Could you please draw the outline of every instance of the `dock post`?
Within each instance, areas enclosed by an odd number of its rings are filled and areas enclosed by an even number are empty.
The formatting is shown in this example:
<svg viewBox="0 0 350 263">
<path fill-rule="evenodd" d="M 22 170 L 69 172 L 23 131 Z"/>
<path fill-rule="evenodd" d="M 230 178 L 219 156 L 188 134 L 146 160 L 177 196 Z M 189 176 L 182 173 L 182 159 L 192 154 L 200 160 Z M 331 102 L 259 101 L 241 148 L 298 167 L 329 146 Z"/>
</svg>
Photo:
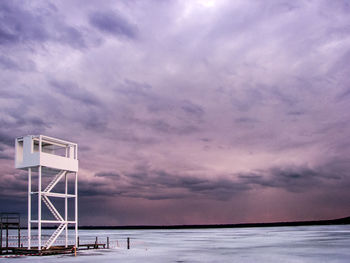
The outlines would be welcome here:
<svg viewBox="0 0 350 263">
<path fill-rule="evenodd" d="M 8 231 L 9 232 L 8 224 L 6 224 L 6 253 L 8 253 L 9 243 L 8 241 L 9 237 Z M 8 223 L 8 218 L 7 221 Z"/>
<path fill-rule="evenodd" d="M 130 238 L 128 236 L 127 241 L 127 249 L 130 249 Z"/>
<path fill-rule="evenodd" d="M 80 237 L 78 235 L 77 240 L 77 244 L 76 246 L 78 249 L 80 241 Z"/>
<path fill-rule="evenodd" d="M 68 195 L 68 181 L 67 172 L 65 175 L 65 199 L 65 213 L 64 217 L 65 223 L 65 246 L 67 249 L 68 245 Z M 67 149 L 66 147 L 66 151 L 67 153 Z"/>
<path fill-rule="evenodd" d="M 110 248 L 109 243 L 109 237 L 107 237 L 107 249 L 109 249 Z"/>
<path fill-rule="evenodd" d="M 41 224 L 42 216 L 42 206 L 41 208 L 42 200 L 42 167 L 43 166 L 39 165 L 38 170 L 38 222 L 37 226 L 38 230 L 37 229 L 38 241 L 38 247 L 39 253 L 42 249 L 42 241 L 41 230 L 42 222 Z M 42 150 L 41 145 L 42 147 L 42 142 L 41 140 L 42 136 L 40 136 L 39 139 L 39 154 Z"/>
<path fill-rule="evenodd" d="M 97 246 L 98 242 L 98 237 L 96 236 L 95 244 L 95 248 L 98 248 L 98 244 Z"/>
<path fill-rule="evenodd" d="M 28 212 L 27 229 L 28 242 L 27 247 L 29 249 L 31 249 L 31 210 L 31 197 L 32 193 L 31 186 L 31 167 L 29 167 L 28 170 Z"/>
<path fill-rule="evenodd" d="M 20 228 L 20 224 L 18 224 L 18 248 L 20 248 L 21 236 Z"/>
</svg>

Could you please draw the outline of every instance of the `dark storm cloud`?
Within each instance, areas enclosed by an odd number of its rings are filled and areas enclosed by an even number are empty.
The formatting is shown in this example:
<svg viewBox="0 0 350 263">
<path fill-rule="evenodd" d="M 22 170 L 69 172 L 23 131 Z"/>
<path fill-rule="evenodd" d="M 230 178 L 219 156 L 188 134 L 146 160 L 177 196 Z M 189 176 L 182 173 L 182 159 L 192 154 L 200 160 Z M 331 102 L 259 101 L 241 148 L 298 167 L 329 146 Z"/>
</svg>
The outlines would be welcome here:
<svg viewBox="0 0 350 263">
<path fill-rule="evenodd" d="M 181 135 L 192 134 L 200 130 L 200 125 L 205 114 L 203 107 L 199 106 L 188 99 L 184 100 L 177 100 L 171 97 L 161 95 L 156 93 L 152 86 L 146 83 L 140 83 L 130 80 L 125 80 L 123 84 L 114 89 L 117 96 L 122 96 L 135 105 L 139 105 L 146 108 L 150 117 L 146 119 L 133 116 L 127 119 L 129 123 L 134 123 L 140 126 L 149 128 L 158 133 Z M 166 114 L 164 118 L 162 114 Z"/>
<path fill-rule="evenodd" d="M 248 185 L 226 179 L 212 179 L 189 176 L 181 176 L 163 171 L 148 171 L 148 172 L 140 174 L 142 176 L 136 176 L 133 174 L 126 174 L 125 177 L 129 179 L 129 184 L 125 190 L 130 190 L 130 194 L 135 198 L 139 193 L 141 198 L 150 198 L 155 199 L 161 193 L 163 199 L 166 197 L 165 193 L 171 189 L 179 189 L 181 193 L 176 193 L 176 197 L 184 198 L 185 197 L 198 195 L 216 199 L 226 199 L 236 194 L 241 191 L 244 191 L 250 189 Z M 174 199 L 174 194 L 170 192 L 166 199 Z"/>
<path fill-rule="evenodd" d="M 124 96 L 128 98 L 130 101 L 135 102 L 146 102 L 153 103 L 159 99 L 156 94 L 152 91 L 152 86 L 146 83 L 141 83 L 131 80 L 126 79 L 121 85 L 115 88 L 115 92 Z"/>
<path fill-rule="evenodd" d="M 0 45 L 10 45 L 17 44 L 21 42 L 32 41 L 39 41 L 37 42 L 46 41 L 49 37 L 49 33 L 46 29 L 41 17 L 34 14 L 29 10 L 25 10 L 20 2 L 14 1 L 1 1 L 0 6 L 0 10 L 1 14 L 0 19 Z"/>
<path fill-rule="evenodd" d="M 258 171 L 253 174 L 249 175 L 239 175 L 242 181 L 250 185 L 257 185 L 261 187 L 281 188 L 287 191 L 292 192 L 304 192 L 311 189 L 316 187 L 325 186 L 327 179 L 321 170 L 313 170 L 308 168 L 302 167 L 280 167 L 278 168 L 273 168 L 267 171 Z"/>
<path fill-rule="evenodd" d="M 29 112 L 25 111 L 26 107 L 21 105 L 18 107 L 16 107 L 8 111 L 6 115 L 0 115 L 0 134 L 2 134 L 0 141 L 2 140 L 5 144 L 13 146 L 14 142 L 14 138 L 17 136 L 21 136 L 21 130 L 26 132 L 27 129 L 33 132 L 40 130 L 44 131 L 51 126 L 52 120 L 48 120 L 40 116 L 32 116 Z M 10 134 L 6 140 L 6 136 L 11 130 L 11 136 Z M 16 98 L 21 100 L 21 97 Z"/>
<path fill-rule="evenodd" d="M 1 144 L 0 145 L 0 159 L 11 160 L 14 158 L 5 152 L 5 147 L 1 146 Z M 1 139 L 0 142 L 1 143 Z"/>
<path fill-rule="evenodd" d="M 291 111 L 286 113 L 289 115 L 295 116 L 299 116 L 305 114 L 304 112 L 298 111 Z"/>
<path fill-rule="evenodd" d="M 51 80 L 50 83 L 53 88 L 59 93 L 68 98 L 75 100 L 84 104 L 93 105 L 99 105 L 100 103 L 96 96 L 91 93 L 87 90 L 78 86 L 77 84 L 69 81 L 65 81 Z"/>
<path fill-rule="evenodd" d="M 208 179 L 191 176 L 181 176 L 164 171 L 142 171 L 133 173 L 120 175 L 116 173 L 99 173 L 94 175 L 106 181 L 98 181 L 99 187 L 92 187 L 88 184 L 81 186 L 82 190 L 80 190 L 83 195 L 91 194 L 98 196 L 106 196 L 110 195 L 122 197 L 126 197 L 141 198 L 151 200 L 157 200 L 187 198 L 191 196 L 203 197 L 213 199 L 226 200 L 239 193 L 250 189 L 249 185 L 241 182 L 236 182 L 226 179 Z"/>
<path fill-rule="evenodd" d="M 7 160 L 12 160 L 13 158 L 13 157 L 7 154 L 5 154 L 0 151 L 0 159 Z"/>
<path fill-rule="evenodd" d="M 87 46 L 87 40 L 82 32 L 85 28 L 77 28 L 73 26 L 67 25 L 60 15 L 55 5 L 51 3 L 46 3 L 39 8 L 31 7 L 30 4 L 19 1 L 9 1 L 5 0 L 0 2 L 0 44 L 9 47 L 12 45 L 22 45 L 22 47 L 28 47 L 35 43 L 42 44 L 46 42 L 65 44 L 77 49 L 81 49 Z"/>
<path fill-rule="evenodd" d="M 271 170 L 271 173 L 273 177 L 269 182 L 263 182 L 262 185 L 273 187 L 282 188 L 292 192 L 303 192 L 313 187 L 318 187 L 325 182 L 321 182 L 323 175 L 314 171 L 310 169 L 305 168 L 299 169 L 280 169 L 276 168 Z"/>
<path fill-rule="evenodd" d="M 97 181 L 92 182 L 82 181 L 80 182 L 79 183 L 79 196 L 89 198 L 91 198 L 91 196 L 99 197 L 108 196 L 115 196 L 119 194 L 123 193 L 123 191 L 119 189 L 117 189 L 114 185 L 110 184 L 106 184 L 106 182 L 104 181 Z"/>
<path fill-rule="evenodd" d="M 103 12 L 99 11 L 100 12 L 94 12 L 89 15 L 89 20 L 91 25 L 104 32 L 111 34 L 115 36 L 123 36 L 128 38 L 132 38 L 132 39 L 137 37 L 137 27 L 131 23 L 118 12 L 107 11 Z"/>
<path fill-rule="evenodd" d="M 191 125 L 181 125 L 183 124 L 177 125 L 172 125 L 168 123 L 164 120 L 152 120 L 154 121 L 147 122 L 143 122 L 143 123 L 152 128 L 152 129 L 162 133 L 171 134 L 185 135 L 188 134 L 198 131 L 198 127 Z"/>
<path fill-rule="evenodd" d="M 235 123 L 240 124 L 253 124 L 258 122 L 258 120 L 254 118 L 240 117 L 241 118 L 236 118 L 234 121 Z"/>
<path fill-rule="evenodd" d="M 2 133 L 0 129 L 0 143 L 4 144 L 8 146 L 13 146 L 14 144 L 14 139 L 11 135 Z"/>
<path fill-rule="evenodd" d="M 12 116 L 16 116 L 16 125 L 18 126 L 22 126 L 26 125 L 34 127 L 36 127 L 39 129 L 44 129 L 48 127 L 50 127 L 50 123 L 46 120 L 39 117 L 33 116 L 35 117 L 29 116 L 23 116 L 23 112 L 19 112 L 18 115 L 14 115 Z"/>
<path fill-rule="evenodd" d="M 78 49 L 82 49 L 88 46 L 88 45 L 87 41 L 82 33 L 76 28 L 70 26 L 62 25 L 61 28 L 58 28 L 59 34 L 57 37 L 57 41 L 63 44 L 66 44 L 74 48 Z"/>
<path fill-rule="evenodd" d="M 119 179 L 120 177 L 120 175 L 116 173 L 110 172 L 103 172 L 101 173 L 96 173 L 95 176 L 98 177 L 107 177 L 107 178 L 109 177 L 115 179 Z"/>
<path fill-rule="evenodd" d="M 17 57 L 17 61 L 12 58 L 8 56 L 0 56 L 0 68 L 7 70 L 26 71 L 34 71 L 36 70 L 36 66 L 34 62 L 32 60 L 24 59 L 20 59 L 19 62 Z"/>
<path fill-rule="evenodd" d="M 199 105 L 193 102 L 189 99 L 181 100 L 175 100 L 166 96 L 162 96 L 156 93 L 152 86 L 146 83 L 140 83 L 136 81 L 126 79 L 121 86 L 115 88 L 115 92 L 124 96 L 128 98 L 130 101 L 138 103 L 147 105 L 147 109 L 152 113 L 158 113 L 164 111 L 169 111 L 173 112 L 176 111 L 186 115 L 186 117 L 200 119 L 205 113 L 204 109 Z"/>
<path fill-rule="evenodd" d="M 55 119 L 51 121 L 57 121 L 62 123 L 63 119 L 65 123 L 72 123 L 82 129 L 98 132 L 105 130 L 108 119 L 108 111 L 99 98 L 98 95 L 72 81 L 63 81 L 50 78 L 49 83 L 52 88 L 47 91 L 46 100 L 42 101 L 43 107 Z M 55 104 L 55 108 L 51 106 Z M 86 144 L 84 147 L 88 147 Z"/>
<path fill-rule="evenodd" d="M 203 108 L 191 102 L 191 101 L 186 100 L 181 102 L 180 106 L 182 110 L 191 115 L 198 116 L 196 117 L 201 117 L 204 113 L 204 112 Z"/>
<path fill-rule="evenodd" d="M 344 100 L 349 99 L 350 95 L 350 88 L 349 88 L 344 91 L 337 97 L 337 101 L 341 101 Z"/>
<path fill-rule="evenodd" d="M 234 174 L 220 178 L 212 178 L 188 175 L 184 176 L 165 171 L 144 169 L 134 173 L 122 174 L 112 172 L 98 173 L 95 176 L 106 180 L 98 182 L 99 187 L 93 187 L 86 185 L 86 189 L 82 190 L 83 195 L 91 194 L 98 196 L 106 196 L 111 195 L 121 197 L 130 197 L 151 200 L 178 199 L 191 198 L 206 198 L 216 200 L 228 200 L 240 194 L 245 193 L 257 188 L 261 190 L 272 189 L 282 189 L 288 192 L 295 193 L 304 193 L 318 189 L 327 189 L 327 187 L 338 187 L 339 181 L 346 185 L 350 184 L 350 181 L 345 174 L 350 165 L 333 160 L 326 166 L 312 169 L 304 166 L 296 167 L 297 166 L 275 167 L 265 170 L 258 170 L 253 173 L 239 174 Z M 329 169 L 332 165 L 332 174 L 329 174 Z"/>
<path fill-rule="evenodd" d="M 1 56 L 0 57 L 0 66 L 5 69 L 12 69 L 16 70 L 20 69 L 20 66 L 10 58 L 9 57 Z"/>
<path fill-rule="evenodd" d="M 20 195 L 20 193 L 24 193 L 27 189 L 27 177 L 23 176 L 22 172 L 14 172 L 10 173 L 3 173 L 0 177 L 0 196 L 1 198 L 14 197 L 22 198 L 24 197 Z"/>
<path fill-rule="evenodd" d="M 22 175 L 22 172 L 13 172 L 8 173 L 3 170 L 0 176 L 0 212 L 18 212 L 22 214 L 22 215 L 26 215 L 27 205 L 26 198 L 27 182 L 26 178 L 28 177 Z M 12 156 L 10 162 L 14 162 Z M 1 157 L 1 151 L 0 154 Z"/>
</svg>

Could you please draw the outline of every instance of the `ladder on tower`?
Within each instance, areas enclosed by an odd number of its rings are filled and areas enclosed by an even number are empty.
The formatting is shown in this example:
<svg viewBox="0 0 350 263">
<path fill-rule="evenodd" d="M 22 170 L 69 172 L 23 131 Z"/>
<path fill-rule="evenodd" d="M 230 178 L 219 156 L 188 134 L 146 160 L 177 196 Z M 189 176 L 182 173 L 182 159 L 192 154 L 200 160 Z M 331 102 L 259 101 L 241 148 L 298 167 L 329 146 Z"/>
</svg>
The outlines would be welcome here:
<svg viewBox="0 0 350 263">
<path fill-rule="evenodd" d="M 29 135 L 16 138 L 15 145 L 15 168 L 29 171 L 28 172 L 28 225 L 27 230 L 28 236 L 27 249 L 31 249 L 32 231 L 32 225 L 37 223 L 38 251 L 47 250 L 51 248 L 65 229 L 65 247 L 68 248 L 68 226 L 74 226 L 75 245 L 78 243 L 78 168 L 79 164 L 78 157 L 78 145 L 75 143 L 43 135 Z M 57 226 L 48 240 L 42 243 L 42 225 Z M 37 219 L 32 220 L 32 195 L 38 195 L 37 212 Z M 42 206 L 47 206 L 51 219 L 44 219 L 46 211 L 42 211 Z M 64 186 L 64 192 L 58 190 L 54 190 L 59 182 L 62 182 Z M 56 205 L 56 198 L 64 199 L 64 210 L 60 205 Z M 68 181 L 74 185 L 74 193 L 68 193 Z M 69 212 L 72 202 L 67 201 L 74 199 L 74 212 Z M 50 182 L 44 186 L 42 182 L 50 177 Z M 37 174 L 37 180 L 32 181 L 33 173 Z M 38 189 L 36 192 L 31 190 L 34 183 L 34 189 Z M 68 218 L 72 218 L 74 214 L 74 220 L 68 220 Z"/>
<path fill-rule="evenodd" d="M 64 220 L 60 214 L 51 202 L 47 196 L 43 195 L 42 194 L 42 199 L 45 204 L 56 219 L 58 221 L 64 221 Z"/>
<path fill-rule="evenodd" d="M 51 191 L 56 185 L 67 173 L 67 171 L 63 170 L 58 173 L 55 176 L 52 180 L 43 191 L 42 194 L 42 200 L 52 214 L 58 222 L 62 222 L 59 226 L 50 237 L 47 241 L 44 246 L 45 249 L 49 249 L 60 235 L 65 228 L 66 227 L 68 227 L 66 222 L 58 211 L 49 199 L 47 195 L 45 195 L 51 192 Z"/>
<path fill-rule="evenodd" d="M 65 229 L 66 223 L 61 223 L 57 229 L 55 231 L 50 237 L 45 244 L 45 249 L 49 249 L 55 241 L 57 238 L 62 232 Z"/>
<path fill-rule="evenodd" d="M 68 171 L 62 170 L 64 171 L 60 171 L 48 185 L 44 190 L 43 192 L 47 193 L 51 191 L 53 188 L 60 180 L 67 172 Z"/>
</svg>

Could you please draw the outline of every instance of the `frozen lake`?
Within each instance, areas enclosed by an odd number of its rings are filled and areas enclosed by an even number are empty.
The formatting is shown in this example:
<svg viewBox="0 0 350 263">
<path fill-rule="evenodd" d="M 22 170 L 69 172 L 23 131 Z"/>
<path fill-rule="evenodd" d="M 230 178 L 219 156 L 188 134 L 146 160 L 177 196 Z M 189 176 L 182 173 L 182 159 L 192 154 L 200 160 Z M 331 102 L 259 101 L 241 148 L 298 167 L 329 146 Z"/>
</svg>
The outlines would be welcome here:
<svg viewBox="0 0 350 263">
<path fill-rule="evenodd" d="M 24 257 L 13 259 L 0 259 L 0 262 L 10 261 L 17 262 L 118 262 L 153 262 L 157 263 L 172 262 L 318 262 L 350 262 L 350 225 L 340 226 L 316 226 L 294 227 L 248 228 L 224 229 L 154 230 L 79 230 L 81 240 L 93 240 L 93 236 L 98 236 L 101 241 L 105 241 L 106 236 L 110 236 L 112 249 L 108 250 L 97 250 L 79 251 L 77 257 L 66 255 L 39 257 Z M 131 238 L 131 250 L 126 249 L 126 237 Z"/>
</svg>

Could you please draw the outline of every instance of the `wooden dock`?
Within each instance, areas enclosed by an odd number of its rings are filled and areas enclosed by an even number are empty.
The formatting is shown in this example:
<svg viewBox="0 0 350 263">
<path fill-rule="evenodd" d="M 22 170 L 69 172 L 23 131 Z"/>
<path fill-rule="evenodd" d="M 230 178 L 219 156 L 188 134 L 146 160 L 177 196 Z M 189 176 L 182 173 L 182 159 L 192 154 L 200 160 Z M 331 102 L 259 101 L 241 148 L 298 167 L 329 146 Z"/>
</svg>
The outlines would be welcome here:
<svg viewBox="0 0 350 263">
<path fill-rule="evenodd" d="M 25 256 L 44 256 L 48 255 L 67 254 L 73 254 L 80 250 L 97 249 L 106 248 L 106 244 L 102 243 L 97 244 L 93 243 L 91 244 L 84 244 L 80 245 L 78 249 L 74 249 L 76 247 L 71 245 L 67 247 L 63 246 L 52 246 L 51 248 L 47 249 L 38 250 L 38 248 L 32 248 L 30 249 L 22 247 L 18 248 L 19 247 L 13 247 L 3 248 L 3 250 L 7 252 L 2 254 L 2 255 L 7 256 L 5 255 L 16 256 L 22 255 Z"/>
<path fill-rule="evenodd" d="M 78 247 L 80 251 L 80 248 L 85 249 L 97 249 L 101 248 L 105 249 L 106 248 L 106 244 L 102 243 L 92 243 L 88 244 L 79 244 L 79 247 Z"/>
<path fill-rule="evenodd" d="M 13 254 L 32 255 L 40 255 L 38 256 L 47 255 L 62 254 L 66 254 L 73 253 L 74 251 L 74 246 L 67 246 L 69 247 L 61 246 L 54 246 L 49 249 L 44 249 L 39 251 L 38 248 L 26 249 L 28 248 L 14 248 L 13 250 Z"/>
<path fill-rule="evenodd" d="M 17 230 L 17 246 L 20 247 L 21 238 L 20 229 L 20 214 L 18 213 L 0 213 L 0 256 L 4 251 L 8 252 L 9 242 L 9 230 L 12 229 Z M 3 240 L 3 230 L 5 233 L 5 240 Z M 5 246 L 3 246 L 3 241 L 5 241 Z"/>
<path fill-rule="evenodd" d="M 53 246 L 48 249 L 43 249 L 39 250 L 38 247 L 33 247 L 29 249 L 25 247 L 12 247 L 10 246 L 6 247 L 2 247 L 0 253 L 0 257 L 6 257 L 29 256 L 44 256 L 48 255 L 67 254 L 76 254 L 76 252 L 80 250 L 99 249 L 104 249 L 109 248 L 109 238 L 107 238 L 107 243 L 98 242 L 97 236 L 95 243 L 78 243 L 77 249 L 74 245 L 64 246 Z"/>
<path fill-rule="evenodd" d="M 61 246 L 54 246 L 49 249 L 44 249 L 40 250 L 36 247 L 30 249 L 21 247 L 20 248 L 16 247 L 8 247 L 7 250 L 9 252 L 4 255 L 17 256 L 21 255 L 24 256 L 43 256 L 48 255 L 63 254 L 67 254 L 74 253 L 74 246 L 67 246 L 69 247 Z"/>
</svg>

